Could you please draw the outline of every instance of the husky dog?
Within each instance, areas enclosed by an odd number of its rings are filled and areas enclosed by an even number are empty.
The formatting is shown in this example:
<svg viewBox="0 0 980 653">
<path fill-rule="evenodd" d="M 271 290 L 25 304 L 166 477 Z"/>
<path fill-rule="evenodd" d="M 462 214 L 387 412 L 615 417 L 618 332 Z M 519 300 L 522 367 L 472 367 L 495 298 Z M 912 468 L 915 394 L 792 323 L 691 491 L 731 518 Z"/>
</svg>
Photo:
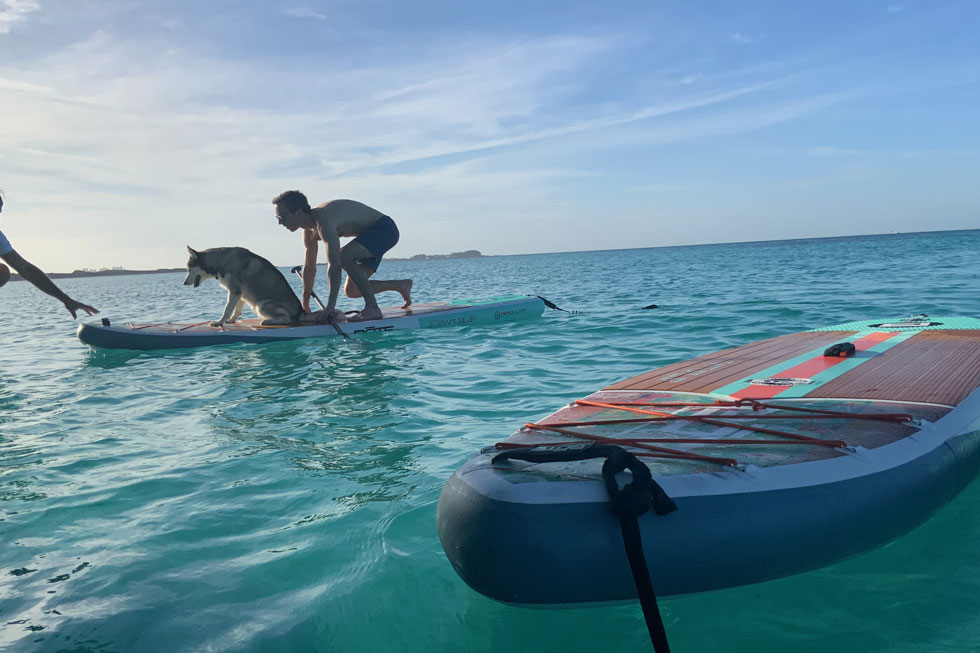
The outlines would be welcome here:
<svg viewBox="0 0 980 653">
<path fill-rule="evenodd" d="M 300 302 L 281 272 L 267 260 L 244 248 L 236 247 L 213 248 L 198 252 L 187 246 L 190 256 L 187 264 L 188 274 L 183 284 L 198 287 L 202 280 L 215 278 L 228 292 L 228 300 L 222 316 L 218 321 L 210 322 L 211 326 L 221 326 L 226 323 L 234 323 L 240 316 L 246 302 L 262 320 L 261 325 L 293 324 L 297 322 L 305 313 Z"/>
</svg>

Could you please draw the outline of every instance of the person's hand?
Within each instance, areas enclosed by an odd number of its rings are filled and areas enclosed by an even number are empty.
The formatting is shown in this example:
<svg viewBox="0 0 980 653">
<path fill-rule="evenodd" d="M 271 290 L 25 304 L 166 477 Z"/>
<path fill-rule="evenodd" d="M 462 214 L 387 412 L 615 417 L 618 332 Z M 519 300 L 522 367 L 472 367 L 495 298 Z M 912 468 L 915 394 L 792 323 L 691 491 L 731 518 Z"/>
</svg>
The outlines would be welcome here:
<svg viewBox="0 0 980 653">
<path fill-rule="evenodd" d="M 310 314 L 314 313 L 313 312 L 310 307 L 309 300 L 306 301 L 302 303 L 302 307 L 305 313 Z"/>
<path fill-rule="evenodd" d="M 84 304 L 70 298 L 63 303 L 65 307 L 72 315 L 73 319 L 77 319 L 77 310 L 83 310 L 89 315 L 97 314 L 99 311 L 93 307 Z"/>
<path fill-rule="evenodd" d="M 347 321 L 347 317 L 345 313 L 337 309 L 335 309 L 329 312 L 325 310 L 318 312 L 317 323 L 320 324 L 325 324 L 329 322 L 331 318 L 336 322 L 342 322 Z"/>
</svg>

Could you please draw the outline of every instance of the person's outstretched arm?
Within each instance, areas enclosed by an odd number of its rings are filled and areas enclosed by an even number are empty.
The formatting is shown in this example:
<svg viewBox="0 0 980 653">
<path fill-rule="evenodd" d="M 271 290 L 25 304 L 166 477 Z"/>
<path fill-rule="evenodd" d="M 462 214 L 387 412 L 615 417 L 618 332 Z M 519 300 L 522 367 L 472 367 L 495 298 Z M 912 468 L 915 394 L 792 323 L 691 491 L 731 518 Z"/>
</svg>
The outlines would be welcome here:
<svg viewBox="0 0 980 653">
<path fill-rule="evenodd" d="M 97 309 L 74 300 L 58 288 L 44 272 L 22 257 L 16 251 L 12 250 L 0 256 L 4 261 L 15 269 L 23 278 L 31 283 L 43 292 L 59 300 L 72 315 L 73 319 L 77 317 L 77 311 L 82 310 L 90 315 L 98 313 Z"/>
</svg>

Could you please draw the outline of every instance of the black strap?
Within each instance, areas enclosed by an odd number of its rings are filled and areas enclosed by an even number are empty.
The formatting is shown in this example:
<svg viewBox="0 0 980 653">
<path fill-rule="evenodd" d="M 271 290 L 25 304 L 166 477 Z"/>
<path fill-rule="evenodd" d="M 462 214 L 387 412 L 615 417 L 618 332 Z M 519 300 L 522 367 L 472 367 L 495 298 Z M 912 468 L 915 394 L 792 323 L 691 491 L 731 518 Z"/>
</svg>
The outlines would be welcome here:
<svg viewBox="0 0 980 653">
<path fill-rule="evenodd" d="M 607 459 L 602 468 L 603 478 L 612 503 L 612 510 L 619 518 L 625 549 L 650 638 L 656 653 L 670 653 L 665 630 L 643 550 L 638 517 L 648 511 L 652 499 L 655 512 L 660 516 L 676 510 L 676 505 L 653 479 L 649 468 L 631 453 L 621 450 Z M 633 480 L 622 488 L 618 487 L 616 474 L 626 469 L 631 471 Z"/>
<path fill-rule="evenodd" d="M 566 312 L 570 314 L 582 314 L 582 311 L 569 311 L 565 309 L 559 307 L 555 304 L 549 300 L 541 296 L 535 296 L 542 300 L 546 307 L 555 310 Z"/>
<path fill-rule="evenodd" d="M 605 457 L 602 469 L 603 479 L 610 498 L 612 511 L 619 519 L 625 548 L 636 588 L 655 653 L 669 653 L 669 645 L 643 550 L 638 517 L 648 511 L 652 503 L 656 515 L 665 515 L 677 509 L 676 505 L 653 478 L 649 468 L 634 455 L 621 447 L 608 444 L 589 443 L 583 444 L 523 448 L 506 450 L 496 455 L 491 462 L 515 459 L 536 463 L 574 461 Z M 632 473 L 632 481 L 620 489 L 615 475 L 627 469 Z"/>
</svg>

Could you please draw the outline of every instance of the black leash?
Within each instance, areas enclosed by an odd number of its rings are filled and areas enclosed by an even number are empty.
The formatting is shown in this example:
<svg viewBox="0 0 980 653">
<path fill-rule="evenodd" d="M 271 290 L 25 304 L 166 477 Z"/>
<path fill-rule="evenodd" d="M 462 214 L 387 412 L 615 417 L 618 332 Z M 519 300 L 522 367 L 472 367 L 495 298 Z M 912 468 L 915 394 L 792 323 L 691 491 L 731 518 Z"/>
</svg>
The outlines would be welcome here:
<svg viewBox="0 0 980 653">
<path fill-rule="evenodd" d="M 343 336 L 345 340 L 349 339 L 348 334 L 342 330 L 336 322 L 332 315 L 328 315 L 327 318 L 328 323 L 332 325 L 337 332 L 339 334 Z M 325 311 L 325 306 L 315 292 L 311 290 L 311 295 L 323 311 Z M 291 272 L 297 274 L 302 280 L 302 275 L 300 272 L 301 266 L 294 266 L 291 270 Z"/>
<path fill-rule="evenodd" d="M 541 296 L 535 296 L 544 302 L 545 306 L 551 309 L 556 310 L 562 311 L 571 314 L 582 314 L 585 312 L 575 310 L 571 311 L 561 308 L 549 300 Z M 644 309 L 655 309 L 659 307 L 657 304 L 652 304 L 642 307 Z"/>
<path fill-rule="evenodd" d="M 550 308 L 550 309 L 562 311 L 571 314 L 582 314 L 582 311 L 569 311 L 565 309 L 559 307 L 555 304 L 549 300 L 541 296 L 534 296 L 542 300 L 546 307 Z"/>
<path fill-rule="evenodd" d="M 669 653 L 669 645 L 643 550 L 638 518 L 652 506 L 656 514 L 665 515 L 677 509 L 676 505 L 653 478 L 649 468 L 634 455 L 619 446 L 607 444 L 590 443 L 582 445 L 566 445 L 546 447 L 531 447 L 506 450 L 496 455 L 491 462 L 515 459 L 535 463 L 570 461 L 603 458 L 602 476 L 610 498 L 612 511 L 619 518 L 625 549 L 653 648 L 656 653 Z M 632 473 L 632 481 L 620 488 L 616 479 L 617 474 L 628 469 Z"/>
<path fill-rule="evenodd" d="M 654 510 L 658 515 L 664 515 L 677 509 L 676 505 L 653 479 L 649 468 L 631 453 L 621 449 L 615 454 L 607 458 L 603 465 L 602 473 L 612 504 L 612 510 L 619 518 L 626 552 L 650 638 L 656 653 L 670 653 L 665 630 L 643 550 L 638 517 L 648 511 L 652 499 Z M 617 487 L 616 474 L 628 468 L 632 474 L 633 480 L 622 488 Z"/>
</svg>

